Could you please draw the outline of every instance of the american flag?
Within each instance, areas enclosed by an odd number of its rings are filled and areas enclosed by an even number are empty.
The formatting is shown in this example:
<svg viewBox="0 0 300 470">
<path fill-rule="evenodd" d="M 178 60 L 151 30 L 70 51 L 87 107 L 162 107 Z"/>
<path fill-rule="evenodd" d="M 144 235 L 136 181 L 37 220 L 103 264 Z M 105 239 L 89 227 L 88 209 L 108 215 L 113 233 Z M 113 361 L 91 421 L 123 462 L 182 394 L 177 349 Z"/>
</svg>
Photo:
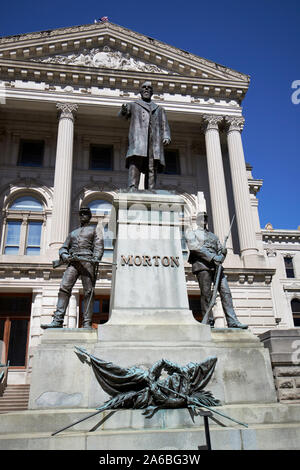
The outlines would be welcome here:
<svg viewBox="0 0 300 470">
<path fill-rule="evenodd" d="M 100 22 L 101 21 L 103 22 L 108 21 L 108 17 L 106 16 L 104 16 L 100 18 Z"/>
</svg>

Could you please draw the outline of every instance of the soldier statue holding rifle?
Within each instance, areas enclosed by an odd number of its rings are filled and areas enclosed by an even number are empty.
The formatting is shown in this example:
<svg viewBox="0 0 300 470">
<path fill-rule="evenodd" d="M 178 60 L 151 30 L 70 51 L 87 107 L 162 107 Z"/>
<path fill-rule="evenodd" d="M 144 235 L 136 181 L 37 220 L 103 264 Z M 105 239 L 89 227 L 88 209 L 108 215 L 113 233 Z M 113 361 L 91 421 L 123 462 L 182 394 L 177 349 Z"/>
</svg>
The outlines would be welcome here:
<svg viewBox="0 0 300 470">
<path fill-rule="evenodd" d="M 216 301 L 217 292 L 219 292 L 228 327 L 231 328 L 248 329 L 247 325 L 240 323 L 234 311 L 232 297 L 228 283 L 222 264 L 224 261 L 227 253 L 226 244 L 227 238 L 222 246 L 217 236 L 207 230 L 207 216 L 206 212 L 200 212 L 197 216 L 197 229 L 188 231 L 186 235 L 187 244 L 190 252 L 188 262 L 192 264 L 192 271 L 197 277 L 201 293 L 201 309 L 203 316 L 202 323 L 209 324 L 213 327 L 214 322 L 212 313 L 212 309 Z M 213 293 L 211 287 L 213 282 L 214 284 Z"/>
<path fill-rule="evenodd" d="M 83 328 L 88 329 L 92 329 L 93 302 L 94 290 L 97 274 L 98 265 L 103 255 L 104 247 L 103 234 L 99 232 L 99 228 L 89 225 L 92 214 L 90 208 L 81 208 L 79 212 L 80 220 L 80 227 L 71 232 L 62 246 L 59 251 L 60 260 L 53 262 L 53 266 L 56 267 L 64 263 L 68 264 L 63 276 L 60 286 L 56 310 L 54 314 L 52 322 L 49 324 L 40 325 L 43 329 L 52 328 L 62 328 L 66 310 L 68 306 L 71 293 L 73 287 L 78 278 L 81 277 L 84 293 L 84 303 Z"/>
</svg>

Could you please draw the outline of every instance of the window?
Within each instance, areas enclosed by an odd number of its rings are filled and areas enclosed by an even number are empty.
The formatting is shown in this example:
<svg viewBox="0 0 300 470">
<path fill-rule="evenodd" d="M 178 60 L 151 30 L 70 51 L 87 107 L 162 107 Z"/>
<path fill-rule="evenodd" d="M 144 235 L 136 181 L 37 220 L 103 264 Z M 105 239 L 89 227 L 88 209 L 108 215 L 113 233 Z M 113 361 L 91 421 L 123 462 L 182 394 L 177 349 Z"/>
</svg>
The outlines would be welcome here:
<svg viewBox="0 0 300 470">
<path fill-rule="evenodd" d="M 107 295 L 97 296 L 96 294 L 94 298 L 94 303 L 92 323 L 92 327 L 96 329 L 99 324 L 107 323 L 109 315 L 109 311 L 110 297 Z M 84 310 L 85 306 L 84 305 L 83 296 L 80 296 L 80 301 L 79 324 L 78 328 L 82 327 L 83 315 Z"/>
<path fill-rule="evenodd" d="M 108 171 L 113 170 L 113 146 L 107 145 L 90 145 L 90 156 L 89 169 L 93 170 L 97 170 Z"/>
<path fill-rule="evenodd" d="M 175 175 L 179 175 L 180 173 L 180 165 L 179 150 L 166 150 L 164 151 L 165 161 L 165 167 L 164 174 Z"/>
<path fill-rule="evenodd" d="M 44 141 L 38 140 L 20 140 L 19 156 L 18 161 L 18 165 L 21 166 L 36 167 L 40 167 L 43 165 L 44 147 Z"/>
<path fill-rule="evenodd" d="M 41 248 L 41 241 L 43 220 L 43 206 L 38 200 L 31 196 L 24 196 L 14 200 L 8 209 L 7 214 L 4 247 L 4 254 L 9 255 L 39 255 Z"/>
<path fill-rule="evenodd" d="M 293 315 L 294 325 L 296 327 L 300 327 L 300 299 L 296 299 L 298 298 L 291 300 L 291 306 Z"/>
<path fill-rule="evenodd" d="M 101 224 L 103 228 L 104 244 L 104 254 L 103 256 L 107 261 L 112 260 L 113 254 L 113 241 L 114 235 L 112 231 L 109 226 L 109 221 L 112 208 L 112 204 L 106 200 L 98 199 L 90 202 L 88 206 L 91 210 L 92 214 L 92 218 L 91 223 L 95 225 Z"/>
<path fill-rule="evenodd" d="M 292 256 L 285 256 L 284 259 L 285 268 L 286 272 L 286 277 L 289 278 L 294 278 L 295 276 L 294 272 L 293 261 Z"/>
</svg>

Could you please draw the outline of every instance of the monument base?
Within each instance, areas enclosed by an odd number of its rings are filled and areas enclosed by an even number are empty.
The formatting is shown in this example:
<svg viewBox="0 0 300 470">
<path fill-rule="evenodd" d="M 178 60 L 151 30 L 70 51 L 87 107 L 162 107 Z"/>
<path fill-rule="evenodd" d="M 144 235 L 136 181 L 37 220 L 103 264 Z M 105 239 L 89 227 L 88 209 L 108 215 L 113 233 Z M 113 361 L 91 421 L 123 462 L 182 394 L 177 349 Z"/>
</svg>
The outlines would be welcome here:
<svg viewBox="0 0 300 470">
<path fill-rule="evenodd" d="M 218 358 L 213 376 L 207 387 L 223 405 L 247 403 L 273 403 L 277 402 L 269 354 L 257 337 L 247 330 L 227 329 L 213 329 L 194 320 L 191 315 L 186 316 L 186 324 L 176 323 L 174 311 L 173 325 L 167 317 L 166 323 L 162 323 L 162 318 L 157 311 L 152 320 L 157 316 L 161 318 L 161 324 L 152 323 L 149 315 L 145 324 L 140 316 L 140 324 L 114 324 L 110 322 L 98 327 L 98 332 L 79 329 L 46 329 L 34 358 L 32 373 L 29 404 L 29 409 L 97 408 L 110 398 L 99 385 L 90 366 L 81 360 L 75 352 L 75 346 L 80 347 L 97 357 L 122 367 L 131 367 L 136 365 L 147 370 L 157 361 L 163 358 L 183 366 L 190 362 L 202 362 L 212 355 Z"/>
<path fill-rule="evenodd" d="M 88 432 L 102 420 L 110 414 L 109 410 L 82 422 L 73 427 L 54 436 L 50 435 L 66 426 L 86 417 L 95 412 L 95 409 L 67 409 L 63 410 L 34 410 L 10 413 L 0 415 L 0 450 L 97 450 L 102 452 L 117 450 L 175 450 L 180 451 L 189 450 L 198 451 L 198 447 L 206 444 L 203 418 L 197 416 L 193 424 L 187 409 L 169 410 L 160 410 L 152 419 L 146 419 L 142 414 L 142 410 L 119 410 L 108 419 L 95 431 Z M 228 427 L 221 427 L 210 421 L 209 425 L 212 450 L 299 450 L 300 430 L 300 404 L 277 404 L 233 405 L 214 408 L 219 411 L 248 424 L 248 429 L 238 425 L 218 416 L 218 420 Z"/>
</svg>

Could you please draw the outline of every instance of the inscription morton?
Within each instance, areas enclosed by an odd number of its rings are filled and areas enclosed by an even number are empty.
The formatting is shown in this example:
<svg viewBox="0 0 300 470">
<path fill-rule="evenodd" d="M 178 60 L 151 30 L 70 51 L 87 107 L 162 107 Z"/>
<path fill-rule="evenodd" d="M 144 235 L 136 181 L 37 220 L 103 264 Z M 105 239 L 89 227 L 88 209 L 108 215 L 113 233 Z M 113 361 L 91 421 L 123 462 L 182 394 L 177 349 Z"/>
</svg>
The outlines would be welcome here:
<svg viewBox="0 0 300 470">
<path fill-rule="evenodd" d="M 121 254 L 121 267 L 126 265 L 131 266 L 153 266 L 157 267 L 161 266 L 168 267 L 179 267 L 179 256 L 162 256 L 154 255 L 156 256 L 142 255 L 130 255 L 126 256 Z"/>
</svg>

